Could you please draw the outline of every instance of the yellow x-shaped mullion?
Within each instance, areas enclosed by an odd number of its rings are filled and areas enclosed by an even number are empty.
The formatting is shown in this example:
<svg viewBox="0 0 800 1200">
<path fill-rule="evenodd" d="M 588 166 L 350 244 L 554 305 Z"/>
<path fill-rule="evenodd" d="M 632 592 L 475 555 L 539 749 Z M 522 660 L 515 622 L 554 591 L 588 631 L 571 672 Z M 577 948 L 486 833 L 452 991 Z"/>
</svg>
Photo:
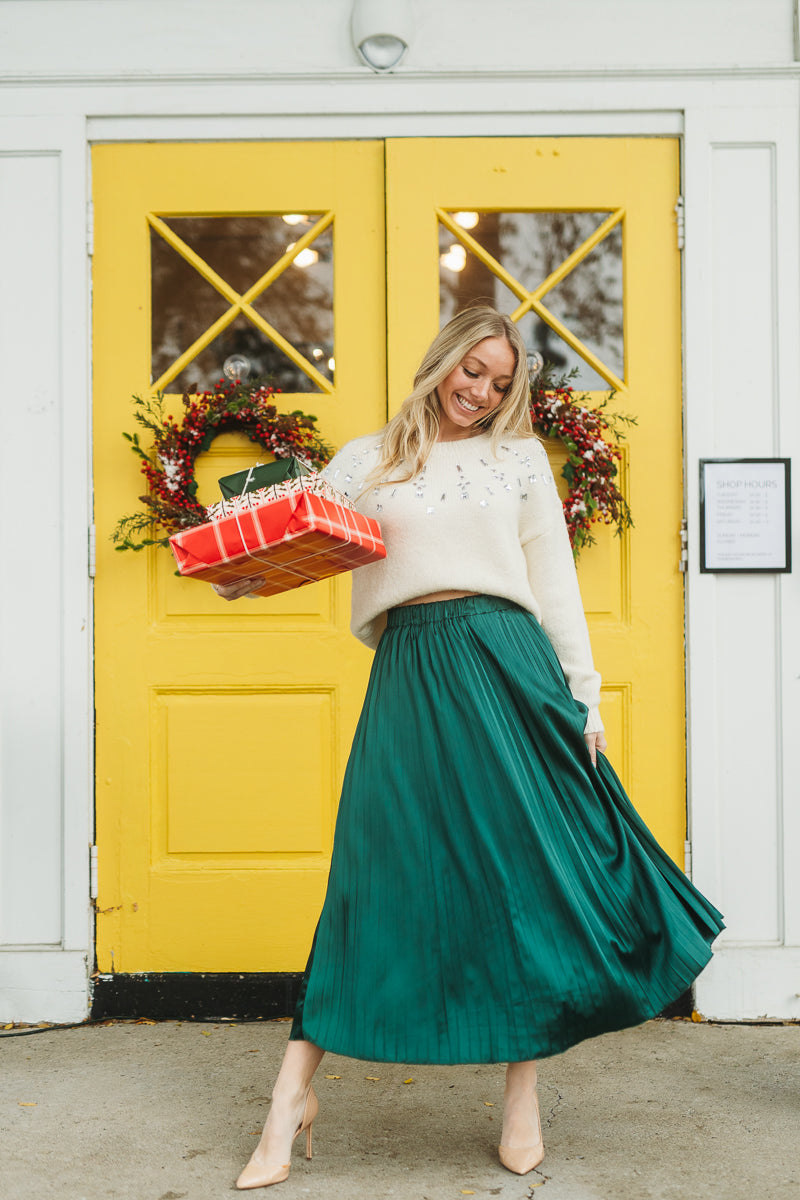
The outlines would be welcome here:
<svg viewBox="0 0 800 1200">
<path fill-rule="evenodd" d="M 231 308 L 213 323 L 171 366 L 152 386 L 154 391 L 163 391 L 241 312 L 324 392 L 331 394 L 334 390 L 332 383 L 326 378 L 258 313 L 252 307 L 252 300 L 256 299 L 333 220 L 334 213 L 330 210 L 309 230 L 243 295 L 239 294 L 198 255 L 162 220 L 153 214 L 147 214 L 147 220 L 153 229 L 229 302 Z"/>
<path fill-rule="evenodd" d="M 263 276 L 244 293 L 241 300 L 246 304 L 250 304 L 292 263 L 299 253 L 310 245 L 332 222 L 335 213 L 331 210 L 325 214 L 288 250 L 284 254 Z"/>
<path fill-rule="evenodd" d="M 511 315 L 511 319 L 516 323 L 531 309 L 551 328 L 603 378 L 616 390 L 624 390 L 624 383 L 578 338 L 541 303 L 541 299 L 567 276 L 611 231 L 623 219 L 625 212 L 624 207 L 613 211 L 605 221 L 582 243 L 533 291 L 526 289 L 483 247 L 446 212 L 440 209 L 435 210 L 439 221 L 455 235 L 488 269 L 494 273 L 521 302 Z"/>
<path fill-rule="evenodd" d="M 166 390 L 167 385 L 177 378 L 184 369 L 234 320 L 240 310 L 238 305 L 232 307 L 220 317 L 174 361 L 170 368 L 157 380 L 152 385 L 152 392 L 161 392 Z"/>
<path fill-rule="evenodd" d="M 578 338 L 556 317 L 538 301 L 532 299 L 530 307 L 542 321 L 552 329 L 604 379 L 608 382 L 610 387 L 616 391 L 625 391 L 625 384 Z"/>
<path fill-rule="evenodd" d="M 280 349 L 324 392 L 330 394 L 334 393 L 334 387 L 330 380 L 321 375 L 313 365 L 301 354 L 268 322 L 248 304 L 242 302 L 241 310 L 257 328 Z"/>
<path fill-rule="evenodd" d="M 569 274 L 611 231 L 624 218 L 625 210 L 621 208 L 611 213 L 607 219 L 580 245 L 531 293 L 531 299 L 535 301 L 540 300 Z"/>
<path fill-rule="evenodd" d="M 459 239 L 465 247 L 471 251 L 485 266 L 501 280 L 509 290 L 521 300 L 526 301 L 531 297 L 529 291 L 522 285 L 478 242 L 464 229 L 455 222 L 446 211 L 437 208 L 436 213 L 439 221 Z"/>
</svg>

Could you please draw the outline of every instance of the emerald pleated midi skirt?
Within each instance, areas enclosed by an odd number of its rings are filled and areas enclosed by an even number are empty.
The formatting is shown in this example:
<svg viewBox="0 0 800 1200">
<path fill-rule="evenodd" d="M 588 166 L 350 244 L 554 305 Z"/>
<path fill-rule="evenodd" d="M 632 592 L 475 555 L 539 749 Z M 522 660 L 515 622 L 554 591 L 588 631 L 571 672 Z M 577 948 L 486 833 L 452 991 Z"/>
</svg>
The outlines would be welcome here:
<svg viewBox="0 0 800 1200">
<path fill-rule="evenodd" d="M 723 926 L 721 915 L 662 850 L 633 808 L 608 760 L 600 753 L 593 768 L 583 735 L 587 709 L 571 695 L 554 649 L 535 617 L 512 602 L 489 595 L 393 608 L 376 653 L 343 784 L 327 892 L 301 988 L 290 1036 L 341 1054 L 371 1061 L 444 1064 L 519 1061 L 555 1054 L 588 1037 L 640 1023 L 658 1013 L 687 989 L 711 956 L 710 944 Z"/>
</svg>

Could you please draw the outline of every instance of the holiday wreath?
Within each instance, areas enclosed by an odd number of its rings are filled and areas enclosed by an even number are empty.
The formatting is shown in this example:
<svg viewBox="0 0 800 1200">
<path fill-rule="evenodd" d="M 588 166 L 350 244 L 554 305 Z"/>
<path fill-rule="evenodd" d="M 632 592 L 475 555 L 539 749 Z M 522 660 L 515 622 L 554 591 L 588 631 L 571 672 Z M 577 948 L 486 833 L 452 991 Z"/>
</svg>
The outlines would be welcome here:
<svg viewBox="0 0 800 1200">
<path fill-rule="evenodd" d="M 122 433 L 141 462 L 141 468 L 150 490 L 140 498 L 144 509 L 120 519 L 112 535 L 117 550 L 139 550 L 149 545 L 169 545 L 169 536 L 186 528 L 204 523 L 208 519 L 205 507 L 198 502 L 194 467 L 197 456 L 209 448 L 214 438 L 224 432 L 239 431 L 276 459 L 294 455 L 314 469 L 321 469 L 331 458 L 332 450 L 316 431 L 316 418 L 298 410 L 281 414 L 273 401 L 277 391 L 263 381 L 225 383 L 222 379 L 216 390 L 182 395 L 183 415 L 179 421 L 164 412 L 166 402 L 162 392 L 150 398 L 134 397 L 134 419 L 153 436 L 151 450 L 144 450 L 138 433 Z"/>
<path fill-rule="evenodd" d="M 119 520 L 112 536 L 118 550 L 139 550 L 150 545 L 168 545 L 170 535 L 208 520 L 205 507 L 198 502 L 194 467 L 197 456 L 222 432 L 238 431 L 276 458 L 295 455 L 315 470 L 323 468 L 333 454 L 316 429 L 316 418 L 299 411 L 280 413 L 273 401 L 278 393 L 264 381 L 226 383 L 221 380 L 216 390 L 182 395 L 183 415 L 179 421 L 164 412 L 166 400 L 161 392 L 151 398 L 134 397 L 134 420 L 152 435 L 152 449 L 144 450 L 138 433 L 123 435 L 139 459 L 150 491 L 139 498 L 144 508 Z M 559 438 L 569 453 L 562 473 L 570 489 L 563 506 L 574 555 L 595 541 L 590 526 L 597 521 L 616 525 L 618 533 L 632 524 L 630 509 L 616 483 L 621 452 L 618 444 L 624 437 L 619 425 L 635 423 L 633 418 L 606 412 L 610 396 L 594 409 L 580 403 L 583 397 L 574 397 L 569 375 L 556 377 L 554 368 L 546 363 L 531 384 L 531 414 L 535 428 L 545 436 Z"/>
<path fill-rule="evenodd" d="M 633 524 L 630 508 L 617 483 L 618 463 L 623 454 L 618 443 L 625 438 L 620 426 L 637 423 L 634 417 L 607 412 L 613 391 L 592 409 L 581 403 L 585 396 L 575 397 L 570 382 L 576 371 L 557 377 L 553 365 L 548 363 L 543 365 L 531 382 L 531 416 L 535 427 L 543 436 L 559 438 L 564 445 L 568 456 L 562 472 L 569 489 L 563 504 L 568 531 L 574 555 L 578 557 L 580 550 L 596 541 L 590 527 L 597 521 L 615 525 L 618 534 Z"/>
</svg>

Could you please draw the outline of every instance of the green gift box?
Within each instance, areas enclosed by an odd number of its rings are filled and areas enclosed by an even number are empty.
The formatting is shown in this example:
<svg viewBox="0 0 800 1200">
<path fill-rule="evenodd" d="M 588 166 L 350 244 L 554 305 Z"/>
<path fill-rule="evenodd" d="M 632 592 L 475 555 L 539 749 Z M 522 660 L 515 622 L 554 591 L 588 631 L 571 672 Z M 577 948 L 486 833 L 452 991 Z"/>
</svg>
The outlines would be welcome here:
<svg viewBox="0 0 800 1200">
<path fill-rule="evenodd" d="M 312 473 L 308 467 L 296 457 L 291 456 L 278 459 L 269 464 L 254 466 L 248 469 L 220 478 L 218 482 L 223 496 L 227 499 L 292 479 L 298 478 Z"/>
</svg>

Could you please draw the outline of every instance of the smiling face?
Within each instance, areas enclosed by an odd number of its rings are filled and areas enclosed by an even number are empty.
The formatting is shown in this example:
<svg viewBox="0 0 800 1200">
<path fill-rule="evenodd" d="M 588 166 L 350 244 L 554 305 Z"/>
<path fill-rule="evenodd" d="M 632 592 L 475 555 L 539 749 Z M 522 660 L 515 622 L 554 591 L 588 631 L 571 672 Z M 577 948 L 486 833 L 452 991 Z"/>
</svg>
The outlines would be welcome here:
<svg viewBox="0 0 800 1200">
<path fill-rule="evenodd" d="M 516 364 L 515 355 L 509 342 L 504 337 L 488 337 L 479 342 L 468 351 L 458 365 L 437 387 L 436 393 L 439 404 L 439 441 L 446 441 L 469 437 L 476 432 L 476 423 L 484 419 L 500 405 L 512 380 Z"/>
</svg>

